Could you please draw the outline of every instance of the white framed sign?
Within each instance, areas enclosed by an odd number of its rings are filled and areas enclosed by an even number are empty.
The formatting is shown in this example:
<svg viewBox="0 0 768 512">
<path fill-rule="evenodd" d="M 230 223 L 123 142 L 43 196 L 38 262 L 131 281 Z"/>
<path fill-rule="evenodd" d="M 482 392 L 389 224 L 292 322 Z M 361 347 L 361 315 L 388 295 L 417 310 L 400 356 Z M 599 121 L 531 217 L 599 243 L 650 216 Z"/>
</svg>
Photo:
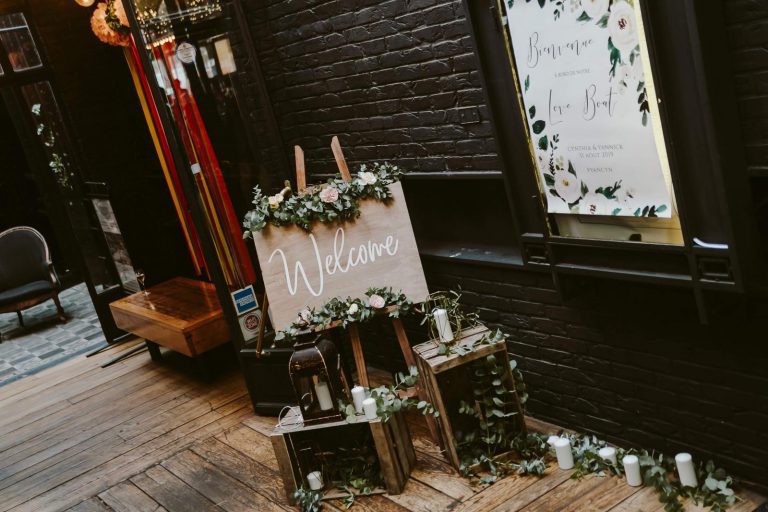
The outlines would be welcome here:
<svg viewBox="0 0 768 512">
<path fill-rule="evenodd" d="M 550 213 L 641 217 L 672 217 L 672 205 L 653 131 L 638 25 L 632 0 L 503 0 L 524 105 L 540 180 L 546 193 L 547 208 Z"/>
<path fill-rule="evenodd" d="M 294 321 L 300 311 L 307 307 L 316 307 L 335 297 L 365 298 L 365 293 L 369 287 L 391 287 L 395 291 L 402 291 L 412 302 L 423 302 L 429 294 L 401 185 L 398 181 L 390 185 L 392 200 L 386 203 L 371 199 L 360 202 L 361 215 L 355 221 L 340 223 L 316 223 L 309 232 L 297 226 L 274 227 L 270 225 L 260 232 L 252 233 L 270 306 L 270 317 L 276 329 L 282 329 Z"/>
</svg>

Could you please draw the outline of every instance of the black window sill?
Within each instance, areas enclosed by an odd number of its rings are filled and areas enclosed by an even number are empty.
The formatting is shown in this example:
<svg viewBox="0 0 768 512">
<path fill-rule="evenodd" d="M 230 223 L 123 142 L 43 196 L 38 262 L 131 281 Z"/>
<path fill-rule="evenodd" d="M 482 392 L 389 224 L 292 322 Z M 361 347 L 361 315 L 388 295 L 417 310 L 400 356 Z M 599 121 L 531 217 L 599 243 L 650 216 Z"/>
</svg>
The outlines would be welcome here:
<svg viewBox="0 0 768 512">
<path fill-rule="evenodd" d="M 523 261 L 520 251 L 516 248 L 507 246 L 478 244 L 466 245 L 453 242 L 429 240 L 418 240 L 419 251 L 422 257 L 435 260 L 456 262 L 506 268 L 523 268 Z"/>
</svg>

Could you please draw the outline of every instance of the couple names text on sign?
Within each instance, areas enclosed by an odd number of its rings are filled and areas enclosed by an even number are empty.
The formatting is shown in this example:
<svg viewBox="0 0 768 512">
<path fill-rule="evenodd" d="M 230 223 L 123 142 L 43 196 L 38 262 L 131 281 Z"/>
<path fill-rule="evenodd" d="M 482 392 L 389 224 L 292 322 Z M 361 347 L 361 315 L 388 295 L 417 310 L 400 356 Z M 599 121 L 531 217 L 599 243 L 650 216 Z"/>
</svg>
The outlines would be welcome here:
<svg viewBox="0 0 768 512">
<path fill-rule="evenodd" d="M 549 212 L 580 214 L 654 217 L 671 217 L 672 206 L 654 136 L 647 82 L 639 37 L 641 31 L 634 7 L 624 0 L 588 0 L 555 2 L 528 0 L 505 0 L 509 31 L 539 175 L 545 191 Z"/>
<path fill-rule="evenodd" d="M 428 291 L 400 182 L 389 185 L 393 198 L 387 203 L 374 200 L 360 201 L 361 215 L 354 222 L 315 223 L 309 233 L 297 226 L 276 227 L 270 226 L 253 236 L 270 304 L 271 318 L 276 329 L 283 329 L 296 319 L 299 312 L 306 307 L 316 307 L 335 297 L 365 298 L 364 292 L 371 287 L 392 287 L 394 291 L 401 290 L 411 301 L 420 302 L 426 299 Z"/>
</svg>

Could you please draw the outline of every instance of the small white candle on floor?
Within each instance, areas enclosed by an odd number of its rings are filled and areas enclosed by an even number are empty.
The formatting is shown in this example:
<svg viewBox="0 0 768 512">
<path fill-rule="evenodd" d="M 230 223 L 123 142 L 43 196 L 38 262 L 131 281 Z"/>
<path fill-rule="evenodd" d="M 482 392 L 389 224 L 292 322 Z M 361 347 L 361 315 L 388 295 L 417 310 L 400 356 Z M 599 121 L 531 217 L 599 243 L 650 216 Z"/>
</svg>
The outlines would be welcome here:
<svg viewBox="0 0 768 512">
<path fill-rule="evenodd" d="M 679 479 L 682 486 L 691 487 L 698 487 L 697 479 L 692 457 L 689 453 L 680 453 L 675 456 L 675 460 L 677 468 Z"/>
<path fill-rule="evenodd" d="M 448 343 L 454 340 L 454 336 L 446 310 L 438 308 L 433 311 L 433 315 L 435 323 L 441 342 Z"/>
<path fill-rule="evenodd" d="M 369 420 L 374 420 L 378 418 L 376 402 L 373 398 L 366 398 L 363 402 L 363 407 L 366 419 Z"/>
<path fill-rule="evenodd" d="M 354 407 L 357 414 L 363 414 L 363 402 L 365 399 L 365 388 L 359 385 L 353 387 L 351 391 Z"/>
<path fill-rule="evenodd" d="M 616 449 L 611 447 L 602 447 L 598 452 L 599 457 L 604 460 L 614 465 L 617 465 L 617 460 Z"/>
<path fill-rule="evenodd" d="M 318 381 L 315 385 L 315 391 L 318 401 L 320 409 L 324 411 L 329 410 L 333 408 L 333 403 L 328 385 L 328 383 L 323 381 Z"/>
<path fill-rule="evenodd" d="M 638 457 L 634 455 L 628 455 L 623 458 L 622 462 L 624 467 L 627 484 L 631 486 L 641 486 L 643 482 L 641 475 L 639 461 Z"/>
<path fill-rule="evenodd" d="M 322 490 L 324 486 L 321 471 L 314 471 L 307 474 L 307 479 L 309 486 L 311 490 L 316 491 Z"/>
<path fill-rule="evenodd" d="M 570 469 L 574 467 L 574 461 L 570 441 L 566 438 L 560 438 L 554 443 L 558 464 L 561 469 Z"/>
</svg>

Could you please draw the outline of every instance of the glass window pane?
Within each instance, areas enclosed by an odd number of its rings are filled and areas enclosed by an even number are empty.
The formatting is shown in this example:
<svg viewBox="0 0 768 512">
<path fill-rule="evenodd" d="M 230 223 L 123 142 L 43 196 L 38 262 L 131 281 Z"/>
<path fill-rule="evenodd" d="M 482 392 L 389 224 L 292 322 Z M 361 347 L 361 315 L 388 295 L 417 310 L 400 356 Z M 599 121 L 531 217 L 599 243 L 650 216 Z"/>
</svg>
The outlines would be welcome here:
<svg viewBox="0 0 768 512">
<path fill-rule="evenodd" d="M 14 71 L 20 71 L 40 67 L 42 64 L 32 36 L 23 13 L 14 13 L 0 16 L 0 40 L 10 61 Z"/>
<path fill-rule="evenodd" d="M 33 119 L 36 133 L 43 144 L 48 162 L 48 166 L 61 188 L 71 190 L 73 177 L 70 158 L 67 152 L 61 115 L 50 85 L 47 81 L 24 85 L 21 90 Z"/>
</svg>

